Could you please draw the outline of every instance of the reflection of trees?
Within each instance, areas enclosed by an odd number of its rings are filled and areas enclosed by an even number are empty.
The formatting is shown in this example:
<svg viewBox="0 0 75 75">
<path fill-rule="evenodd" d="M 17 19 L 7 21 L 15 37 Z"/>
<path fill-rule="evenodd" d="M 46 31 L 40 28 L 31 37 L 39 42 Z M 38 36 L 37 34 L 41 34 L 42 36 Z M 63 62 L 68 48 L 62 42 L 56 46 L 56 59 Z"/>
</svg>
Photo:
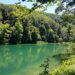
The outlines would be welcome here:
<svg viewBox="0 0 75 75">
<path fill-rule="evenodd" d="M 7 73 L 15 72 L 18 70 L 22 69 L 23 68 L 30 67 L 32 65 L 41 63 L 44 59 L 46 57 L 49 55 L 50 55 L 55 52 L 54 49 L 58 50 L 57 49 L 61 50 L 58 48 L 61 48 L 62 50 L 63 46 L 59 47 L 61 46 L 57 44 L 58 45 L 48 44 L 39 45 L 31 44 L 33 45 L 28 44 L 30 45 L 4 45 L 6 46 L 2 45 L 0 47 L 0 70 L 2 71 L 3 69 L 6 73 L 6 74 L 7 75 L 11 75 Z M 4 73 L 5 72 L 0 72 L 2 75 L 5 75 Z M 54 47 L 55 45 L 55 48 Z"/>
<path fill-rule="evenodd" d="M 1 72 L 0 73 L 1 75 L 5 75 L 6 72 L 6 75 L 11 75 L 9 74 L 17 70 L 18 67 L 20 67 L 20 65 L 22 62 L 22 57 L 20 56 L 21 54 L 19 50 L 16 51 L 16 49 L 15 51 L 16 46 L 9 45 L 11 46 L 7 45 L 8 46 L 4 45 L 6 46 L 0 46 L 0 68 Z M 18 53 L 16 52 L 18 51 Z M 18 58 L 18 56 L 19 56 L 19 57 Z"/>
<path fill-rule="evenodd" d="M 63 46 L 56 44 L 53 45 L 53 44 L 48 45 L 50 44 L 45 44 L 41 45 L 21 45 L 23 46 L 19 45 L 15 45 L 11 46 L 13 45 L 8 46 L 10 45 L 4 46 L 2 46 L 2 49 L 0 51 L 0 60 L 1 58 L 0 64 L 1 62 L 7 65 L 8 63 L 11 64 L 12 63 L 13 64 L 17 63 L 15 64 L 20 64 L 24 62 L 26 64 L 27 63 L 31 64 L 29 63 L 33 63 L 40 60 L 44 60 L 42 59 L 47 56 L 53 52 L 57 53 L 58 51 L 61 52 L 59 50 L 63 48 L 65 46 L 61 47 Z"/>
</svg>

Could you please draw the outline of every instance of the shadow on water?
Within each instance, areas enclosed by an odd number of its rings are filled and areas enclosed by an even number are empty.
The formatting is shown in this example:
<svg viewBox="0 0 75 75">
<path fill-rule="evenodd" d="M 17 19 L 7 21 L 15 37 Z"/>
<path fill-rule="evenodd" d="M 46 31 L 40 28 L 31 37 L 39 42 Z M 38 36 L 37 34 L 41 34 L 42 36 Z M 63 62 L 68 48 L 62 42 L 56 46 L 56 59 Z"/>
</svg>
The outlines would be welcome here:
<svg viewBox="0 0 75 75">
<path fill-rule="evenodd" d="M 44 59 L 49 55 L 51 63 L 50 61 L 50 68 L 54 67 L 52 66 L 57 66 L 59 63 L 57 60 L 52 58 L 51 56 L 59 54 L 63 52 L 62 49 L 63 51 L 66 47 L 65 45 L 55 44 L 40 44 L 42 45 L 36 44 L 25 44 L 21 45 L 0 45 L 0 75 L 35 75 L 39 73 L 42 69 L 39 68 L 39 66 L 42 62 L 43 64 Z"/>
</svg>

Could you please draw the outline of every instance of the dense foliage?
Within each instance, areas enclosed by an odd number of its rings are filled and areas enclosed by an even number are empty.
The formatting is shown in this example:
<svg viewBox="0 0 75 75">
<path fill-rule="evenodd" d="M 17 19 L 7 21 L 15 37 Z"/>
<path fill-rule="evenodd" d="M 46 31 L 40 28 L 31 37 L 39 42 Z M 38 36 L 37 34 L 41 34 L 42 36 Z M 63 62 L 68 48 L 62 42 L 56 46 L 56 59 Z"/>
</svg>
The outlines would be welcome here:
<svg viewBox="0 0 75 75">
<path fill-rule="evenodd" d="M 75 12 L 71 12 L 71 13 L 68 14 L 68 11 L 70 12 L 70 11 L 65 9 L 61 7 L 63 6 L 62 4 L 61 6 L 62 2 L 67 2 L 66 6 L 68 7 L 67 5 L 71 5 L 70 6 L 74 5 L 75 1 L 73 0 L 72 1 L 62 0 L 62 1 L 60 5 L 59 6 L 56 10 L 56 12 L 63 11 L 61 10 L 66 10 L 66 12 L 64 12 L 62 16 L 50 14 L 41 12 L 35 12 L 37 11 L 30 12 L 32 11 L 23 6 L 17 5 L 8 5 L 0 4 L 0 44 L 10 44 L 27 43 L 36 43 L 38 41 L 55 42 L 75 42 Z M 75 68 L 74 70 L 75 66 L 75 44 L 70 45 L 70 46 L 67 50 L 65 58 L 66 59 L 68 60 L 64 60 L 61 66 L 60 66 L 53 71 L 49 73 L 48 67 L 49 69 L 49 64 L 47 60 L 46 63 L 41 65 L 41 67 L 44 67 L 44 71 L 38 75 L 75 75 Z M 37 2 L 40 2 L 42 4 L 55 1 L 55 0 L 37 0 Z M 21 0 L 24 1 L 26 0 Z M 32 0 L 27 0 L 30 1 Z M 60 0 L 57 0 L 58 1 Z M 64 56 L 63 57 L 64 59 Z"/>
<path fill-rule="evenodd" d="M 57 55 L 59 59 L 61 62 L 61 65 L 60 65 L 54 69 L 53 70 L 49 69 L 50 65 L 49 67 L 50 63 L 50 57 L 49 57 L 45 60 L 43 64 L 42 63 L 40 67 L 43 67 L 44 68 L 42 72 L 38 74 L 41 75 L 75 75 L 75 43 L 68 43 L 69 46 L 68 47 L 65 51 L 67 52 L 59 55 Z M 56 56 L 55 55 L 55 57 L 56 57 Z M 61 60 L 61 59 L 62 59 L 63 60 Z M 51 71 L 50 72 L 50 70 L 51 70 Z"/>
<path fill-rule="evenodd" d="M 64 42 L 62 41 L 67 42 L 71 41 L 75 42 L 75 16 L 73 15 L 64 15 L 62 16 L 45 13 L 39 12 L 33 11 L 35 12 L 30 13 L 31 10 L 30 10 L 23 6 L 17 5 L 8 5 L 0 4 L 0 44 L 4 44 L 7 43 L 11 44 L 24 43 L 36 43 L 36 41 L 40 41 L 53 42 Z"/>
<path fill-rule="evenodd" d="M 67 60 L 63 61 L 62 65 L 57 68 L 52 72 L 51 71 L 51 75 L 75 75 L 75 44 L 74 43 L 70 43 L 70 45 L 67 50 L 68 51 L 67 54 L 69 53 L 69 55 L 65 57 L 68 58 Z"/>
</svg>

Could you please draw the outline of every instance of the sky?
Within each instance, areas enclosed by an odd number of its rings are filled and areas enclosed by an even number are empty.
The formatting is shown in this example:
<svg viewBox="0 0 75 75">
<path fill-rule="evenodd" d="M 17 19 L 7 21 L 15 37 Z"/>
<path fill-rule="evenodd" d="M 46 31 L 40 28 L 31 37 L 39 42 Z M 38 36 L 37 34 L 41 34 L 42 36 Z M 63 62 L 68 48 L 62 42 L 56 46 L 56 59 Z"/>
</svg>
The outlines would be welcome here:
<svg viewBox="0 0 75 75">
<path fill-rule="evenodd" d="M 55 13 L 55 8 L 57 7 L 56 3 L 54 6 L 49 6 L 45 12 L 50 13 L 56 14 Z M 18 0 L 0 0 L 0 3 L 7 4 L 14 4 L 18 2 Z M 27 8 L 31 8 L 33 3 L 34 2 L 21 2 L 21 5 L 25 5 Z"/>
</svg>

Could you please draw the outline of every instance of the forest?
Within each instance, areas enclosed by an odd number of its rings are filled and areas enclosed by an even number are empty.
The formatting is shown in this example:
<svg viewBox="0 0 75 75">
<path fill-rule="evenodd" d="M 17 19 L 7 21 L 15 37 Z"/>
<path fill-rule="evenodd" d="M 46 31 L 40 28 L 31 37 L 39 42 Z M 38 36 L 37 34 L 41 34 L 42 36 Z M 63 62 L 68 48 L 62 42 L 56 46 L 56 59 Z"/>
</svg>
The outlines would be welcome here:
<svg viewBox="0 0 75 75">
<path fill-rule="evenodd" d="M 18 1 L 22 1 L 34 2 L 33 6 L 32 9 L 29 9 L 25 6 L 20 5 L 21 2 L 19 2 L 15 4 L 11 5 L 5 4 L 0 3 L 0 50 L 2 54 L 0 54 L 0 60 L 1 58 L 0 67 L 1 71 L 0 72 L 1 73 L 5 75 L 6 72 L 6 74 L 7 75 L 20 75 L 23 71 L 23 75 L 25 75 L 26 71 L 28 72 L 29 74 L 29 68 L 27 71 L 26 64 L 28 64 L 29 66 L 30 70 L 32 69 L 37 64 L 33 62 L 35 62 L 40 63 L 39 61 L 41 60 L 42 61 L 42 56 L 44 60 L 44 56 L 47 55 L 48 55 L 49 51 L 51 51 L 50 54 L 54 48 L 56 52 L 56 47 L 59 47 L 59 45 L 63 46 L 59 48 L 58 54 L 51 54 L 52 56 L 47 58 L 43 64 L 41 62 L 41 65 L 40 67 L 44 69 L 36 75 L 75 75 L 75 7 L 73 10 L 73 6 L 75 6 L 75 0 L 37 0 L 34 3 L 35 0 L 20 0 Z M 50 2 L 51 3 L 54 2 L 54 4 L 58 2 L 58 6 L 55 11 L 56 14 L 53 14 L 47 13 L 43 11 L 37 11 L 37 7 L 38 8 L 44 7 L 43 8 L 44 11 L 45 9 L 44 4 L 46 4 L 45 6 L 48 6 Z M 55 68 L 50 70 L 49 67 L 50 67 L 53 65 L 49 66 L 51 61 L 50 60 L 51 57 L 58 58 L 55 60 L 59 59 L 60 61 L 60 65 Z M 36 43 L 39 41 L 46 42 L 49 44 L 40 45 L 36 45 Z M 7 70 L 5 71 L 5 69 L 12 69 L 10 71 L 9 73 Z M 15 63 L 16 63 L 15 65 L 19 64 L 18 67 L 13 66 L 14 64 Z M 14 73 L 13 69 L 14 67 L 16 71 L 16 73 Z M 63 11 L 61 15 L 59 15 L 59 11 L 60 12 Z M 66 46 L 65 52 L 64 51 L 63 47 Z M 59 53 L 62 50 L 64 53 Z M 19 44 L 17 45 L 11 45 L 13 44 Z M 12 64 L 13 68 L 12 68 L 11 68 L 11 64 Z M 31 69 L 30 66 L 34 66 Z M 4 69 L 5 73 L 3 73 L 2 69 L 3 71 Z M 30 46 L 28 45 L 25 44 L 30 44 Z M 20 57 L 20 60 L 17 59 Z M 65 5 L 64 3 L 66 3 L 66 7 Z M 64 44 L 64 46 L 61 45 Z M 29 57 L 27 58 L 26 55 L 27 56 Z M 27 59 L 26 59 L 25 59 L 26 56 Z M 36 60 L 33 59 L 35 59 L 36 56 Z M 34 65 L 31 65 L 33 63 Z M 9 45 L 4 45 L 7 44 Z M 20 71 L 19 69 L 20 66 Z M 12 48 L 13 46 L 13 50 Z M 46 52 L 47 54 L 45 54 Z M 23 64 L 23 68 L 22 66 Z M 47 52 L 48 50 L 48 53 Z M 27 53 L 29 54 L 26 54 Z M 34 56 L 35 54 L 35 57 Z M 31 61 L 32 60 L 34 61 Z M 16 62 L 17 60 L 17 63 Z M 27 62 L 28 61 L 30 62 Z M 25 69 L 26 67 L 26 70 Z"/>
<path fill-rule="evenodd" d="M 73 15 L 65 15 L 67 14 L 61 15 L 53 14 L 42 12 L 36 11 L 30 12 L 32 11 L 24 6 L 18 5 L 10 5 L 0 4 L 0 44 L 12 44 L 27 43 L 36 43 L 38 41 L 43 41 L 51 43 L 52 42 L 75 42 L 75 16 Z"/>
</svg>

